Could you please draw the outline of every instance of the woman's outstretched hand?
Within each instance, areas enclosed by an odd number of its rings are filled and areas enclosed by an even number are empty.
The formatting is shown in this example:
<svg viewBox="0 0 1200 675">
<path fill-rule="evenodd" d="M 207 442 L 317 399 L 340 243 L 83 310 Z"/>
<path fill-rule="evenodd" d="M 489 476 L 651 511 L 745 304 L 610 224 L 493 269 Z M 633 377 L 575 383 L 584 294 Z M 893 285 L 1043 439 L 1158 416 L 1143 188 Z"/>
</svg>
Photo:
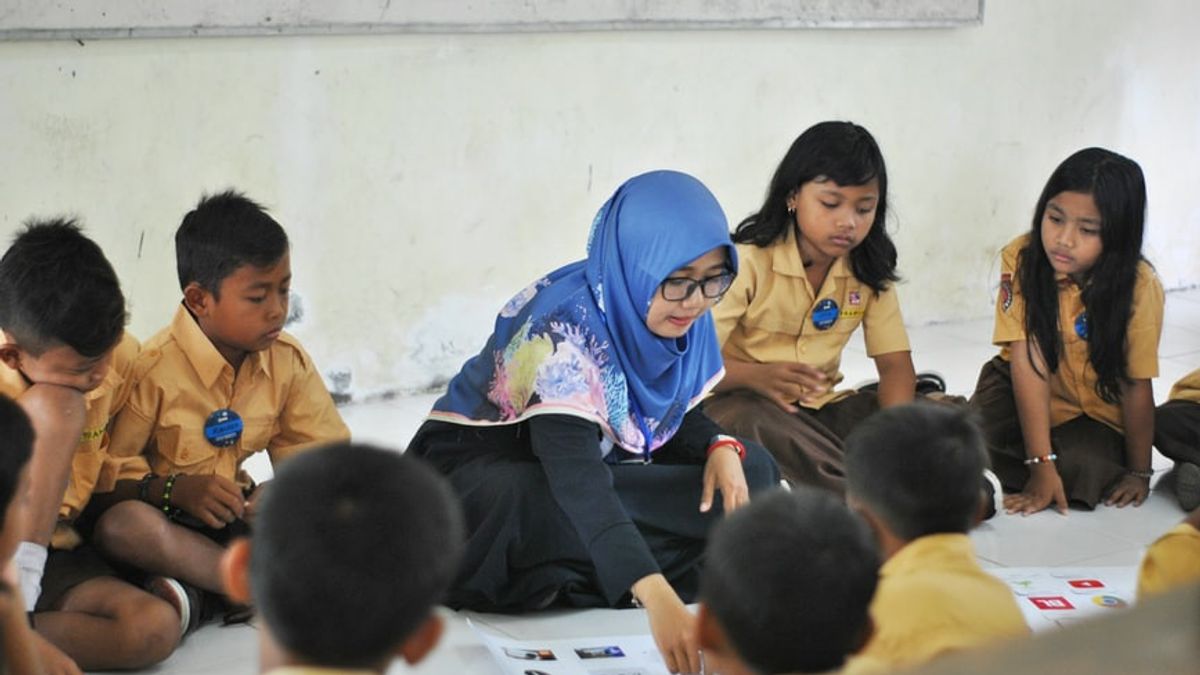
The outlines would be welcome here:
<svg viewBox="0 0 1200 675">
<path fill-rule="evenodd" d="M 701 665 L 699 647 L 694 634 L 694 617 L 661 573 L 645 576 L 633 585 L 632 593 L 646 610 L 653 637 L 670 673 L 700 673 Z"/>
</svg>

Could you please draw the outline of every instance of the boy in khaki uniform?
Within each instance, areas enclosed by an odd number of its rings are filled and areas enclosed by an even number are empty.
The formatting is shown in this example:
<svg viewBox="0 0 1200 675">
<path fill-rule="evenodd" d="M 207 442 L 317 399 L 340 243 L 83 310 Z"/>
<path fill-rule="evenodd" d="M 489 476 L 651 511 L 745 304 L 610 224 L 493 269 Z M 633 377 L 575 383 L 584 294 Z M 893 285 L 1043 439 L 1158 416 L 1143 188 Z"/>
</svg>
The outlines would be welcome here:
<svg viewBox="0 0 1200 675">
<path fill-rule="evenodd" d="M 861 654 L 896 669 L 913 666 L 951 652 L 1027 635 L 1029 631 L 1009 588 L 978 566 L 967 532 L 979 513 L 978 478 L 984 468 L 985 448 L 981 433 L 971 421 L 968 412 L 947 406 L 918 403 L 884 410 L 862 424 L 847 440 L 847 498 L 850 505 L 861 512 L 877 535 L 885 560 L 870 611 L 877 631 Z"/>
<path fill-rule="evenodd" d="M 126 377 L 138 348 L 136 339 L 124 332 L 125 302 L 116 275 L 98 247 L 70 219 L 32 221 L 17 237 L 0 262 L 0 322 L 4 336 L 0 349 L 0 392 L 16 400 L 29 416 L 36 434 L 30 467 L 30 500 L 23 527 L 26 539 L 17 551 L 24 600 L 40 637 L 36 641 L 43 661 L 55 670 L 142 668 L 166 659 L 180 639 L 179 618 L 168 603 L 120 580 L 86 540 L 99 508 L 89 506 L 94 489 L 111 489 L 113 476 L 105 467 L 110 418 L 128 394 Z"/>
<path fill-rule="evenodd" d="M 1156 408 L 1154 446 L 1165 456 L 1175 461 L 1172 484 L 1180 504 L 1185 511 L 1192 511 L 1200 507 L 1200 369 L 1196 369 L 1183 378 L 1173 386 L 1166 402 Z"/>
<path fill-rule="evenodd" d="M 701 600 L 695 624 L 696 640 L 704 654 L 704 671 L 732 675 L 845 672 L 847 657 L 862 648 L 872 631 L 868 609 L 877 585 L 880 560 L 878 547 L 868 526 L 831 493 L 807 486 L 797 486 L 793 491 L 777 490 L 734 512 L 715 526 L 705 550 L 705 565 L 701 573 Z M 862 671 L 861 659 L 850 659 L 857 670 Z"/>
<path fill-rule="evenodd" d="M 110 453 L 122 462 L 113 499 L 119 501 L 98 521 L 96 539 L 109 556 L 166 579 L 168 584 L 197 615 L 197 595 L 188 585 L 216 594 L 221 591 L 218 563 L 229 537 L 245 532 L 263 485 L 255 487 L 240 466 L 251 454 L 265 448 L 276 467 L 292 455 L 319 444 L 348 440 L 349 433 L 308 354 L 282 328 L 287 315 L 291 277 L 288 239 L 282 228 L 255 203 L 233 191 L 204 198 L 184 219 L 176 235 L 179 276 L 184 299 L 171 323 L 146 343 L 133 369 L 130 398 L 114 423 Z"/>
</svg>

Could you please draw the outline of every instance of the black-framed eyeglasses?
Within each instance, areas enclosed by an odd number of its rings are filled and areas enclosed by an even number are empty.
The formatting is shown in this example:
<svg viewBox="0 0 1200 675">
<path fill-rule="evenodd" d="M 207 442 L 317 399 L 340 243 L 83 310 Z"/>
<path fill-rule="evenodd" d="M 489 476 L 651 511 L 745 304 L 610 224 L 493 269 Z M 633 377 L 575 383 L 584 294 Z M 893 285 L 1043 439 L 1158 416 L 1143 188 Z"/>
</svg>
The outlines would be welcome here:
<svg viewBox="0 0 1200 675">
<path fill-rule="evenodd" d="M 734 272 L 726 271 L 719 274 L 698 280 L 686 277 L 673 277 L 665 279 L 660 286 L 661 295 L 666 300 L 676 302 L 688 300 L 698 287 L 704 297 L 711 300 L 720 299 L 729 289 L 735 277 Z"/>
</svg>

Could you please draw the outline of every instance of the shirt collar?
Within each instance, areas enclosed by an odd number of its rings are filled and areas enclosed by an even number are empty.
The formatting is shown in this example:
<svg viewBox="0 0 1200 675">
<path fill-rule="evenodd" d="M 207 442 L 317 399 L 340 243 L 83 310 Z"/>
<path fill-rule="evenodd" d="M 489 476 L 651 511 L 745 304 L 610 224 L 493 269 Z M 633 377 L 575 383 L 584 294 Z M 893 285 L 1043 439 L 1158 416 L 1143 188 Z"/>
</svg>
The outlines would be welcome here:
<svg viewBox="0 0 1200 675">
<path fill-rule="evenodd" d="M 903 575 L 922 570 L 967 564 L 977 564 L 971 542 L 967 534 L 945 533 L 922 536 L 908 543 L 883 564 L 880 570 L 880 577 Z"/>
<path fill-rule="evenodd" d="M 111 364 L 104 378 L 100 385 L 85 393 L 84 398 L 89 404 L 93 401 L 98 399 L 119 388 L 125 379 L 115 366 L 115 364 Z M 125 339 L 123 333 L 121 340 Z M 113 349 L 119 348 L 119 342 L 117 347 Z"/>
<path fill-rule="evenodd" d="M 206 388 L 211 388 L 226 367 L 232 371 L 232 367 L 220 353 L 210 339 L 200 328 L 196 320 L 181 302 L 170 325 L 171 335 L 180 346 L 185 356 L 201 379 Z M 267 362 L 269 349 L 262 352 L 252 352 L 247 355 L 242 367 L 263 373 L 269 377 L 270 373 Z"/>
</svg>

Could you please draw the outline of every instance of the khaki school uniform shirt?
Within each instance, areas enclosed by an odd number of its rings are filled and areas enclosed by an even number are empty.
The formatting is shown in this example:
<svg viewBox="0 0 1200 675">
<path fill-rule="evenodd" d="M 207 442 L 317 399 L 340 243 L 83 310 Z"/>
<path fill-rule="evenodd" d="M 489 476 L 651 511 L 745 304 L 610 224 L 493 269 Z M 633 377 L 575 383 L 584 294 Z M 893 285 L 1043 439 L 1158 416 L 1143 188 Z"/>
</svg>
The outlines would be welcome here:
<svg viewBox="0 0 1200 675">
<path fill-rule="evenodd" d="M 139 341 L 126 331 L 114 349 L 110 368 L 101 384 L 83 395 L 86 407 L 84 427 L 73 457 L 70 476 L 59 513 L 60 522 L 51 540 L 55 548 L 66 549 L 73 548 L 77 539 L 68 526 L 86 506 L 94 492 L 111 490 L 114 482 L 113 474 L 106 470 L 106 457 L 110 439 L 109 428 L 116 411 L 123 405 L 129 394 L 129 375 L 139 349 Z M 30 386 L 19 372 L 7 367 L 0 367 L 0 392 L 15 400 L 28 390 Z"/>
<path fill-rule="evenodd" d="M 249 486 L 249 478 L 240 469 L 242 462 L 258 450 L 267 449 L 273 465 L 310 446 L 349 439 L 349 433 L 310 358 L 295 339 L 285 332 L 265 350 L 248 354 L 235 376 L 232 366 L 224 359 L 182 304 L 170 324 L 145 344 L 133 368 L 130 398 L 114 423 L 110 453 L 121 465 L 118 472 L 121 480 L 139 480 L 148 470 L 158 474 L 218 475 Z M 244 426 L 241 436 L 231 446 L 217 447 L 205 437 L 205 423 L 213 412 L 229 407 L 241 417 Z"/>
<path fill-rule="evenodd" d="M 830 391 L 805 406 L 815 409 L 848 395 L 848 391 L 834 392 L 833 387 L 844 379 L 839 369 L 842 352 L 853 333 L 862 325 L 868 355 L 872 357 L 894 352 L 911 351 L 894 284 L 878 295 L 854 276 L 847 257 L 837 258 L 819 290 L 815 292 L 806 276 L 792 228 L 784 238 L 764 248 L 749 244 L 738 244 L 739 273 L 729 291 L 713 310 L 724 358 L 759 363 L 782 362 L 804 363 L 822 369 L 831 384 Z M 813 309 L 827 299 L 837 304 L 836 321 L 826 329 L 818 328 L 813 319 Z"/>
<path fill-rule="evenodd" d="M 1087 341 L 1077 333 L 1076 325 L 1084 311 L 1080 288 L 1065 275 L 1060 275 L 1058 288 L 1059 324 L 1063 347 L 1057 371 L 1050 378 L 1051 400 L 1051 426 L 1057 426 L 1083 414 L 1100 421 L 1119 432 L 1124 432 L 1120 406 L 1105 402 L 1095 391 L 1097 376 L 1089 361 Z M 1126 359 L 1128 376 L 1132 379 L 1152 379 L 1158 375 L 1158 344 L 1162 329 L 1164 293 L 1161 283 L 1148 263 L 1140 261 L 1138 270 L 1127 333 Z M 1018 283 L 1017 257 L 1028 241 L 1028 235 L 1022 235 L 1005 246 L 1001 253 L 1001 282 L 995 313 L 994 344 L 1001 347 L 1001 357 L 1010 361 L 1009 342 L 1027 340 L 1024 325 L 1025 301 Z"/>
<path fill-rule="evenodd" d="M 1006 639 L 1028 635 L 1029 630 L 1008 586 L 982 569 L 976 560 L 970 540 L 965 534 L 937 534 L 918 538 L 905 546 L 882 565 L 878 587 L 870 611 L 877 631 L 861 654 L 897 668 L 923 663 L 949 652 L 971 648 Z"/>
<path fill-rule="evenodd" d="M 1200 403 L 1200 368 L 1188 374 L 1174 385 L 1171 390 L 1169 396 L 1169 400 L 1179 400 Z"/>
<path fill-rule="evenodd" d="M 1193 583 L 1200 582 L 1200 530 L 1187 523 L 1180 523 L 1157 540 L 1149 547 L 1140 567 L 1137 594 L 1140 599 Z"/>
</svg>

